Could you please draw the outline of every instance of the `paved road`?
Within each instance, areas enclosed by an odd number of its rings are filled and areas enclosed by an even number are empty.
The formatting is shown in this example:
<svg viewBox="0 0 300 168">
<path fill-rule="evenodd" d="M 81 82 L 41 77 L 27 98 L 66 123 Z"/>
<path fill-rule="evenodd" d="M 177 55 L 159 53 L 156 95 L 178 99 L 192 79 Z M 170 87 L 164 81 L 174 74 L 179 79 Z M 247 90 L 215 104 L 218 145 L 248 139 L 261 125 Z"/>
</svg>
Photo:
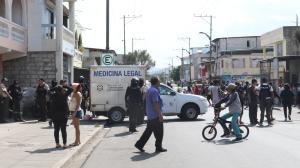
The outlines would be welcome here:
<svg viewBox="0 0 300 168">
<path fill-rule="evenodd" d="M 133 146 L 136 141 L 140 136 L 146 126 L 138 127 L 139 132 L 134 134 L 127 134 L 128 129 L 124 126 L 117 126 L 113 127 L 101 143 L 97 147 L 83 166 L 85 168 L 107 167 L 116 168 L 191 168 L 195 167 L 214 168 L 219 168 L 222 166 L 233 168 L 283 168 L 295 168 L 300 167 L 300 115 L 297 109 L 293 110 L 293 122 L 283 122 L 283 113 L 280 111 L 273 111 L 277 120 L 273 127 L 251 127 L 248 139 L 238 143 L 232 143 L 231 141 L 234 137 L 221 140 L 220 136 L 222 131 L 220 130 L 215 141 L 211 142 L 204 141 L 201 135 L 202 128 L 212 121 L 212 108 L 210 112 L 204 116 L 200 116 L 197 121 L 187 122 L 183 122 L 174 117 L 167 117 L 165 125 L 164 147 L 168 148 L 168 152 L 157 154 L 155 152 L 153 135 L 145 147 L 146 153 L 139 153 Z M 245 118 L 247 118 L 248 112 L 246 111 Z"/>
</svg>

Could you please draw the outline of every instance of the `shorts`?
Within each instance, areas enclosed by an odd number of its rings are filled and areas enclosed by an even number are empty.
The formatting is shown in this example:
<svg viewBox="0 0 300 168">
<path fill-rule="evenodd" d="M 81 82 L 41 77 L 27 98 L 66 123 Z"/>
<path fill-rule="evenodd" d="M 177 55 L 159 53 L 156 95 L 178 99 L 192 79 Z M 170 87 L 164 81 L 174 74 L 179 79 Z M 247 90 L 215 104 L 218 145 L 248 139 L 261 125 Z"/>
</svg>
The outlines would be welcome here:
<svg viewBox="0 0 300 168">
<path fill-rule="evenodd" d="M 82 119 L 82 111 L 80 110 L 76 112 L 72 112 L 72 114 L 75 113 L 75 116 L 74 114 L 75 118 Z"/>
</svg>

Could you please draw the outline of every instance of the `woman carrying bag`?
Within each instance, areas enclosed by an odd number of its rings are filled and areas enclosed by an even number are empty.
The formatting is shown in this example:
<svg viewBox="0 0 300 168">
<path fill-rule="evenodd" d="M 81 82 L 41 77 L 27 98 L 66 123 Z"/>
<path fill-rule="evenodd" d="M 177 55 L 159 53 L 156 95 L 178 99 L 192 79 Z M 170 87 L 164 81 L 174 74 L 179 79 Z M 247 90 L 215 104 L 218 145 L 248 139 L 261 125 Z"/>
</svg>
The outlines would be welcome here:
<svg viewBox="0 0 300 168">
<path fill-rule="evenodd" d="M 72 115 L 72 122 L 74 126 L 75 130 L 75 135 L 76 135 L 75 140 L 76 141 L 69 146 L 77 146 L 81 143 L 80 140 L 80 130 L 79 126 L 80 124 L 80 120 L 82 117 L 82 112 L 80 107 L 82 100 L 82 93 L 81 95 L 82 90 L 82 86 L 80 84 L 76 86 L 76 87 L 73 91 L 73 92 L 71 96 L 70 104 L 69 105 L 69 109 Z"/>
</svg>

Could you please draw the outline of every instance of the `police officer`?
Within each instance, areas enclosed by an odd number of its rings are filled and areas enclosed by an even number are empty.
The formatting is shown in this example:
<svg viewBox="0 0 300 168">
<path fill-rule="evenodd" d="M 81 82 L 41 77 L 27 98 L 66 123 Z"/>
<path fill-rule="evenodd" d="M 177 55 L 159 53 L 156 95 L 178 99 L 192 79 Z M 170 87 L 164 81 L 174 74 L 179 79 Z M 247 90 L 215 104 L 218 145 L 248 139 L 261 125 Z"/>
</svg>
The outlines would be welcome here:
<svg viewBox="0 0 300 168">
<path fill-rule="evenodd" d="M 85 81 L 85 78 L 82 76 L 79 77 L 79 82 L 82 87 L 82 96 L 81 109 L 83 110 L 84 114 L 85 116 L 86 114 L 88 101 L 89 95 L 89 90 L 88 86 Z"/>
<path fill-rule="evenodd" d="M 8 79 L 7 78 L 3 78 L 0 83 L 0 123 L 5 123 L 9 121 L 5 120 L 8 118 L 8 113 L 9 99 L 13 100 L 12 99 L 12 98 L 8 92 L 6 87 L 5 82 L 8 82 Z"/>
<path fill-rule="evenodd" d="M 139 114 L 141 109 L 142 103 L 142 95 L 141 91 L 139 87 L 139 79 L 135 77 L 131 79 L 131 85 L 127 88 L 126 92 L 125 97 L 126 106 L 128 107 L 129 117 L 129 132 L 134 133 L 132 132 L 137 132 L 136 127 L 137 122 Z"/>
<path fill-rule="evenodd" d="M 264 115 L 266 110 L 266 115 L 268 123 L 268 125 L 272 125 L 271 115 L 272 101 L 274 96 L 273 93 L 273 88 L 267 83 L 267 79 L 263 77 L 261 85 L 258 88 L 259 93 L 260 109 L 261 112 L 260 121 L 259 125 L 262 126 L 264 119 Z"/>
<path fill-rule="evenodd" d="M 22 92 L 21 88 L 16 80 L 14 80 L 12 85 L 9 87 L 8 91 L 12 97 L 13 109 L 13 117 L 15 122 L 20 121 L 24 121 L 22 117 L 22 113 L 20 108 L 20 104 L 22 97 Z"/>
<path fill-rule="evenodd" d="M 40 113 L 40 117 L 39 121 L 44 122 L 46 122 L 47 108 L 47 102 L 46 97 L 48 93 L 49 89 L 49 86 L 45 83 L 44 79 L 40 78 L 42 79 L 39 79 L 38 84 L 36 91 L 36 99 L 38 107 Z"/>
</svg>

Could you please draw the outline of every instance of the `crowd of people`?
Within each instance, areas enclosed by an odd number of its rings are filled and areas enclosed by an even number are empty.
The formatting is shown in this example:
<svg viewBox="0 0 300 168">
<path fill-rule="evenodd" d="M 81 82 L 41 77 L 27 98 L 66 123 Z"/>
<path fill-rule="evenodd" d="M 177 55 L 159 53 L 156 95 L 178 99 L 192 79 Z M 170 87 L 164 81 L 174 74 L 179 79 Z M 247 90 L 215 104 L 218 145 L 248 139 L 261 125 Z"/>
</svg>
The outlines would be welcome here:
<svg viewBox="0 0 300 168">
<path fill-rule="evenodd" d="M 56 147 L 59 148 L 61 147 L 66 148 L 67 146 L 67 132 L 66 130 L 68 118 L 72 118 L 72 124 L 75 129 L 75 141 L 69 146 L 75 146 L 80 145 L 80 120 L 84 112 L 84 116 L 87 109 L 87 102 L 89 94 L 88 89 L 83 76 L 80 77 L 80 82 L 77 84 L 68 85 L 65 80 L 60 80 L 59 83 L 53 80 L 50 87 L 42 78 L 38 80 L 38 82 L 35 93 L 35 101 L 36 109 L 39 115 L 38 122 L 46 122 L 49 118 L 49 125 L 51 128 L 54 124 L 54 138 L 56 143 Z M 8 82 L 9 82 L 7 78 L 2 78 L 0 85 L 0 122 L 3 123 L 9 122 L 8 120 L 11 115 L 15 122 L 24 122 L 22 111 L 23 111 L 20 106 L 22 98 L 23 92 L 21 88 L 16 80 L 7 88 Z M 63 141 L 63 145 L 60 145 L 59 140 L 59 132 L 61 131 Z"/>
</svg>

